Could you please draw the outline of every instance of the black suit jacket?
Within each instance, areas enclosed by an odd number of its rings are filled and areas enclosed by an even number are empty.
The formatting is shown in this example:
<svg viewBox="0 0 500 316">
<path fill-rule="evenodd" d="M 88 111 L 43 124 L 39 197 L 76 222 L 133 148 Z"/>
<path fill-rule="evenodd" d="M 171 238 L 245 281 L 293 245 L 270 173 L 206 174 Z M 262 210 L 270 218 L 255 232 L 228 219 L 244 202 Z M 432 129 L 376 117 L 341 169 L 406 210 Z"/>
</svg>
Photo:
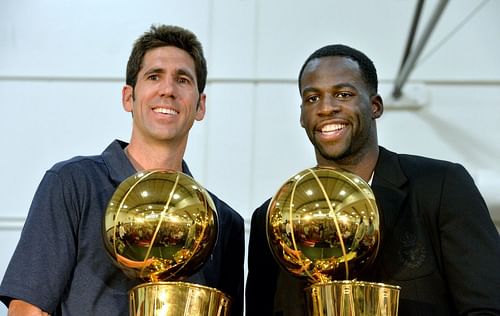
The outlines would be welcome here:
<svg viewBox="0 0 500 316">
<path fill-rule="evenodd" d="M 481 195 L 469 174 L 461 165 L 417 156 L 396 154 L 380 147 L 380 155 L 376 166 L 372 185 L 381 217 L 381 241 L 378 255 L 373 265 L 360 276 L 358 280 L 381 282 L 401 286 L 399 309 L 399 315 L 500 315 L 500 238 Z M 269 200 L 254 212 L 252 218 L 248 258 L 248 273 L 246 293 L 246 316 L 285 315 L 306 315 L 303 289 L 307 284 L 281 269 L 274 259 L 267 243 L 266 230 L 266 214 Z"/>
</svg>

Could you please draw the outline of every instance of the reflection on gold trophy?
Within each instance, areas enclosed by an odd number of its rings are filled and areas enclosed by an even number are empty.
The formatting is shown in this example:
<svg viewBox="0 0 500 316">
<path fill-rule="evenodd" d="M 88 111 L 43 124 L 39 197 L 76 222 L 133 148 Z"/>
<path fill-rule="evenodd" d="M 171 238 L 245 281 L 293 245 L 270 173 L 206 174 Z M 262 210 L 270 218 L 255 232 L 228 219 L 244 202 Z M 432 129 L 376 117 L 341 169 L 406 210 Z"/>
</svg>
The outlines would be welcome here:
<svg viewBox="0 0 500 316">
<path fill-rule="evenodd" d="M 370 186 L 358 176 L 343 170 L 323 167 L 317 167 L 304 170 L 287 180 L 272 199 L 267 212 L 267 237 L 273 255 L 283 268 L 297 277 L 307 279 L 311 285 L 306 290 L 306 299 L 310 316 L 331 316 L 335 315 L 348 316 L 397 315 L 400 287 L 381 283 L 358 281 L 357 276 L 372 263 L 377 254 L 380 238 L 379 215 L 374 196 Z"/>
<path fill-rule="evenodd" d="M 112 196 L 105 213 L 103 225 L 103 234 L 105 247 L 116 265 L 130 278 L 143 279 L 146 283 L 137 286 L 130 290 L 130 316 L 201 316 L 230 315 L 230 299 L 223 293 L 215 289 L 182 281 L 200 269 L 212 252 L 217 238 L 217 213 L 213 202 L 206 190 L 190 177 L 180 172 L 156 170 L 139 172 L 123 181 Z"/>
</svg>

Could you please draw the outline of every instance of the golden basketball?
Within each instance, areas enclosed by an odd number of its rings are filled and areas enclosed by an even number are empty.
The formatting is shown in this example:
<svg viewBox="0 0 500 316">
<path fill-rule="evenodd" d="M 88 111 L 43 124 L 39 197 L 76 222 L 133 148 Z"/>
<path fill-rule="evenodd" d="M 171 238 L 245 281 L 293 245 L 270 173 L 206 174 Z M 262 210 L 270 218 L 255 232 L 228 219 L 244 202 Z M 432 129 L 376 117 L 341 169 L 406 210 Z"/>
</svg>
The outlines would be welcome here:
<svg viewBox="0 0 500 316">
<path fill-rule="evenodd" d="M 298 277 L 307 279 L 312 283 L 325 283 L 334 280 L 354 280 L 364 268 L 370 265 L 376 256 L 380 240 L 379 215 L 374 196 L 370 186 L 360 177 L 344 170 L 322 167 L 315 167 L 301 171 L 286 181 L 271 200 L 267 215 L 267 237 L 273 255 L 283 268 Z"/>
<path fill-rule="evenodd" d="M 114 262 L 131 278 L 137 278 L 150 282 L 182 280 L 196 272 L 210 256 L 217 238 L 217 213 L 213 202 L 207 191 L 192 178 L 184 173 L 164 170 L 137 172 L 119 185 L 108 204 L 103 221 L 104 246 Z"/>
</svg>

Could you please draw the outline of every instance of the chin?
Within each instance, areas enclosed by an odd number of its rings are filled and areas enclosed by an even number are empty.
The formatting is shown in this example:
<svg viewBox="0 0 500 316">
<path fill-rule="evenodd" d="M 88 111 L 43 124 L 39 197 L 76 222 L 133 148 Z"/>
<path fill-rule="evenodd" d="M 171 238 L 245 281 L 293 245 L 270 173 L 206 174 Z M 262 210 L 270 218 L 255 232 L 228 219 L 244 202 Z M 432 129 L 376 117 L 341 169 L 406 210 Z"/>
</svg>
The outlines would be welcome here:
<svg viewBox="0 0 500 316">
<path fill-rule="evenodd" d="M 336 145 L 335 148 L 324 146 L 325 147 L 320 147 L 319 154 L 325 159 L 331 161 L 336 161 L 341 160 L 349 155 L 349 154 L 348 150 L 344 148 L 340 148 Z"/>
</svg>

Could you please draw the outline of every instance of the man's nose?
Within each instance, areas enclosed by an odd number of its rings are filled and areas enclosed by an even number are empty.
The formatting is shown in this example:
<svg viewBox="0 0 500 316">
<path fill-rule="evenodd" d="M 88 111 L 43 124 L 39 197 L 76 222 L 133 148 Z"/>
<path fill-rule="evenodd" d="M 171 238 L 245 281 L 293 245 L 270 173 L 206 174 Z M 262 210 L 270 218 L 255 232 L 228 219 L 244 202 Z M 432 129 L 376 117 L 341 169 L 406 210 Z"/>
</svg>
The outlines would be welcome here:
<svg viewBox="0 0 500 316">
<path fill-rule="evenodd" d="M 319 106 L 319 113 L 325 115 L 331 114 L 333 112 L 337 112 L 339 111 L 341 107 L 339 102 L 335 99 L 335 97 L 331 95 L 326 95 L 322 100 Z"/>
<path fill-rule="evenodd" d="M 162 96 L 171 97 L 175 97 L 176 86 L 175 83 L 175 79 L 171 78 L 165 78 L 161 81 L 160 86 L 160 93 Z"/>
</svg>

